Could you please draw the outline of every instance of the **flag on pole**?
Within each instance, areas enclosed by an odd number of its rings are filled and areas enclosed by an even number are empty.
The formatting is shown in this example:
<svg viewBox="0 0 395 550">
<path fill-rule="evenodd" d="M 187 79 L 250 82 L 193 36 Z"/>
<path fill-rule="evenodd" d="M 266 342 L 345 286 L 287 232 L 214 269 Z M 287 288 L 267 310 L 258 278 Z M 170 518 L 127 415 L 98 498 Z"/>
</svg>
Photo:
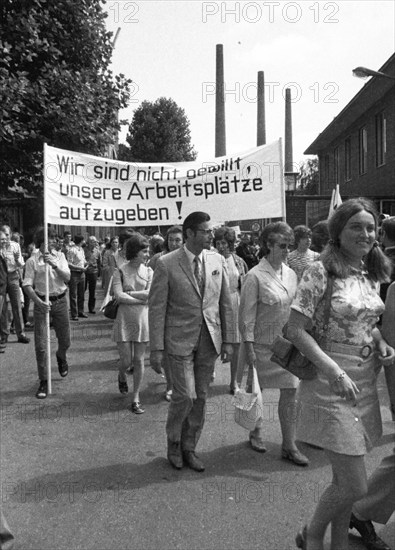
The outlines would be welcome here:
<svg viewBox="0 0 395 550">
<path fill-rule="evenodd" d="M 342 200 L 340 194 L 339 188 L 339 184 L 337 184 L 335 189 L 332 192 L 332 194 L 330 206 L 329 210 L 328 219 L 332 216 L 336 209 L 342 204 Z"/>
</svg>

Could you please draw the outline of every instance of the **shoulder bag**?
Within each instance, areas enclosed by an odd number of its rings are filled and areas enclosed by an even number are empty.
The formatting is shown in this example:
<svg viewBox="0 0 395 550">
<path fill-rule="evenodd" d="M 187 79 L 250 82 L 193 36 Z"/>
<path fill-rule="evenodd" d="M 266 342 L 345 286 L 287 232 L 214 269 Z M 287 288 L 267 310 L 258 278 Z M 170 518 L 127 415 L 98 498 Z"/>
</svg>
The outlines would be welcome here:
<svg viewBox="0 0 395 550">
<path fill-rule="evenodd" d="M 106 318 L 113 320 L 116 318 L 119 306 L 114 296 L 104 307 L 103 309 L 103 313 Z M 123 285 L 123 275 L 121 269 L 119 269 L 122 283 Z M 109 291 L 110 289 L 110 284 L 109 286 Z"/>
<path fill-rule="evenodd" d="M 317 368 L 306 356 L 302 354 L 296 346 L 282 335 L 278 335 L 274 341 L 271 347 L 272 352 L 271 361 L 276 363 L 296 376 L 300 379 L 310 380 L 315 378 L 317 374 Z M 328 328 L 328 324 L 330 313 L 330 308 L 333 289 L 333 277 L 329 276 L 327 287 L 325 294 L 325 303 L 323 325 L 324 335 L 319 339 L 314 335 L 312 335 L 319 344 L 325 338 L 325 334 Z M 287 325 L 283 328 L 283 334 L 286 333 Z"/>
</svg>

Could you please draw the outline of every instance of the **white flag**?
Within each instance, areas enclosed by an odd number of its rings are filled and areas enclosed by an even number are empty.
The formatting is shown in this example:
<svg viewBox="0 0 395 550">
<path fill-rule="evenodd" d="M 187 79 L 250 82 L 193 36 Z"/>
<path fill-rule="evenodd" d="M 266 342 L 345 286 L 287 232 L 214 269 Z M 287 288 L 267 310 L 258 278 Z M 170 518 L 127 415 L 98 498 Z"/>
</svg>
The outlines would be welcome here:
<svg viewBox="0 0 395 550">
<path fill-rule="evenodd" d="M 332 195 L 331 200 L 329 211 L 328 218 L 329 219 L 338 207 L 342 204 L 342 200 L 340 194 L 339 188 L 339 184 L 337 184 L 335 189 L 332 191 Z"/>
</svg>

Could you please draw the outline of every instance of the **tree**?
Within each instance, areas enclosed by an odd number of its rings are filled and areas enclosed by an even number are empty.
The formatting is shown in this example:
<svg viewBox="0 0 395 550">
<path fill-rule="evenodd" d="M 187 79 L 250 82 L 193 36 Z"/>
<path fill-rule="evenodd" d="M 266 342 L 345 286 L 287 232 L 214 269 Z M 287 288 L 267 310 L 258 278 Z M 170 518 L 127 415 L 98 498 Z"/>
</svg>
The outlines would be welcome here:
<svg viewBox="0 0 395 550">
<path fill-rule="evenodd" d="M 0 128 L 1 163 L 0 168 L 1 186 L 0 191 L 4 193 L 7 188 L 17 186 L 39 195 L 42 188 L 43 150 L 44 143 L 61 148 L 93 154 L 104 154 L 119 127 L 117 111 L 127 105 L 130 81 L 121 74 L 114 77 L 109 68 L 112 52 L 111 33 L 106 31 L 102 0 L 66 0 L 51 2 L 44 0 L 2 0 L 2 29 L 0 39 L 0 98 L 2 110 L 2 124 Z"/>
<path fill-rule="evenodd" d="M 145 101 L 135 110 L 126 140 L 130 147 L 129 151 L 126 146 L 120 148 L 119 159 L 137 162 L 172 162 L 191 161 L 196 159 L 197 154 L 191 142 L 189 122 L 184 110 L 176 104 L 174 100 L 162 97 L 153 102 Z"/>
<path fill-rule="evenodd" d="M 299 177 L 298 188 L 299 193 L 310 194 L 317 194 L 319 189 L 319 164 L 318 157 L 308 159 L 301 164 Z"/>
</svg>

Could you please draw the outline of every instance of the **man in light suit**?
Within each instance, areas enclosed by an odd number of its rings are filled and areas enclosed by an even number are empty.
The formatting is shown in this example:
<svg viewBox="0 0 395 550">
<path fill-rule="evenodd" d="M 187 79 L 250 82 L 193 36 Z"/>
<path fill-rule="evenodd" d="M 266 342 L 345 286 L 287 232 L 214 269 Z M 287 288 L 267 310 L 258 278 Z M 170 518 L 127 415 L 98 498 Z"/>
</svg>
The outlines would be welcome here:
<svg viewBox="0 0 395 550">
<path fill-rule="evenodd" d="M 167 458 L 175 469 L 181 469 L 184 464 L 197 471 L 204 471 L 204 465 L 194 452 L 204 424 L 207 394 L 217 357 L 221 353 L 224 361 L 229 361 L 232 354 L 231 335 L 233 314 L 229 289 L 228 275 L 223 257 L 211 250 L 212 234 L 209 215 L 202 212 L 195 212 L 188 215 L 183 224 L 184 246 L 159 258 L 154 274 L 149 296 L 149 317 L 151 364 L 155 371 L 160 373 L 165 351 L 168 355 L 173 388 L 166 426 L 168 442 Z"/>
</svg>

